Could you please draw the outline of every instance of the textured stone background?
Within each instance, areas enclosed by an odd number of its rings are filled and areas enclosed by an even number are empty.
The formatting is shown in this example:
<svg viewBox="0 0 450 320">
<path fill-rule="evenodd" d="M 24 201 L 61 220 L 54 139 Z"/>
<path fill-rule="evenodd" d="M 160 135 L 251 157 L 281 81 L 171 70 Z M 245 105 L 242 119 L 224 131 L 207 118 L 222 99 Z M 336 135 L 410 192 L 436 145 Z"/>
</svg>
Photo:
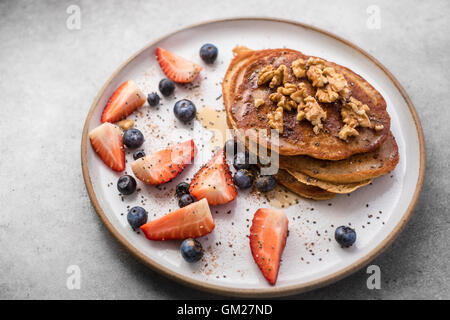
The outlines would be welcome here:
<svg viewBox="0 0 450 320">
<path fill-rule="evenodd" d="M 382 268 L 382 290 L 369 291 L 366 287 L 366 274 L 364 269 L 336 284 L 292 298 L 395 299 L 414 298 L 450 298 L 449 235 L 449 129 L 448 89 L 450 85 L 449 68 L 450 1 L 375 1 L 345 1 L 323 0 L 319 2 L 305 1 L 213 1 L 207 0 L 145 1 L 16 1 L 0 1 L 0 121 L 2 132 L 0 136 L 1 156 L 0 182 L 0 298 L 14 299 L 63 298 L 131 298 L 162 299 L 185 298 L 212 298 L 210 295 L 181 286 L 155 273 L 136 260 L 116 242 L 99 220 L 91 205 L 82 179 L 80 161 L 80 141 L 84 119 L 96 94 L 114 70 L 133 53 L 154 39 L 184 26 L 217 18 L 241 16 L 270 16 L 295 20 L 311 24 L 336 33 L 364 48 L 388 67 L 404 86 L 414 103 L 422 120 L 427 146 L 427 174 L 422 196 L 412 219 L 403 233 L 387 251 L 373 262 Z M 82 290 L 67 290 L 66 285 L 66 268 L 73 263 L 82 269 Z M 81 30 L 68 30 L 66 26 L 67 8 L 71 4 L 80 5 L 82 16 Z M 366 27 L 368 5 L 378 5 L 381 10 L 381 30 L 371 30 Z"/>
</svg>

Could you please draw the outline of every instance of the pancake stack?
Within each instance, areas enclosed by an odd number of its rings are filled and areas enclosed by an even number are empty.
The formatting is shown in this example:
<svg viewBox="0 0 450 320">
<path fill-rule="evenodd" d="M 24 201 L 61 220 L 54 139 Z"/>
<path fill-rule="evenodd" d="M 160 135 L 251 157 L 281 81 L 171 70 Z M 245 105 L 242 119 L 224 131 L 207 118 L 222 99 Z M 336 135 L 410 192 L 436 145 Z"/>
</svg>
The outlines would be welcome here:
<svg viewBox="0 0 450 320">
<path fill-rule="evenodd" d="M 304 197 L 319 200 L 331 199 L 335 194 L 349 193 L 370 183 L 375 178 L 388 173 L 395 168 L 399 160 L 398 147 L 390 129 L 390 117 L 386 110 L 386 102 L 379 92 L 361 77 L 349 69 L 329 61 L 316 57 L 308 56 L 298 51 L 287 49 L 252 50 L 245 47 L 237 47 L 233 50 L 234 57 L 223 80 L 222 87 L 228 126 L 236 132 L 245 132 L 245 137 L 237 135 L 248 146 L 252 144 L 268 147 L 271 151 L 279 153 L 279 168 L 276 178 L 278 182 L 293 192 Z M 270 139 L 273 133 L 278 134 L 278 139 Z"/>
</svg>

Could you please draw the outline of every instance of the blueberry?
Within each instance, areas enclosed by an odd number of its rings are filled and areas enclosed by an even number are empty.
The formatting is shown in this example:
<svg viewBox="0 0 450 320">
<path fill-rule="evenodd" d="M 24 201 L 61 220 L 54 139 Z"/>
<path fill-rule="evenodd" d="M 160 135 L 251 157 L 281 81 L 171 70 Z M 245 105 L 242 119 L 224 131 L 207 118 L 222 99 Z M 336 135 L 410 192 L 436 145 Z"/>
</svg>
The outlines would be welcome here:
<svg viewBox="0 0 450 320">
<path fill-rule="evenodd" d="M 120 193 L 124 195 L 129 195 L 133 193 L 136 189 L 136 181 L 132 176 L 128 175 L 122 175 L 118 180 L 117 184 L 117 188 Z"/>
<path fill-rule="evenodd" d="M 349 247 L 353 245 L 355 243 L 356 239 L 356 234 L 355 230 L 347 226 L 341 226 L 336 229 L 335 234 L 335 239 L 338 243 L 344 247 Z"/>
<path fill-rule="evenodd" d="M 240 189 L 246 189 L 251 187 L 253 183 L 253 176 L 249 171 L 244 169 L 240 169 L 234 174 L 233 179 L 234 182 L 236 186 Z"/>
<path fill-rule="evenodd" d="M 127 218 L 127 219 L 130 225 L 133 229 L 137 229 L 138 228 L 147 222 L 148 214 L 146 210 L 141 207 L 137 206 L 132 208 L 128 211 Z"/>
<path fill-rule="evenodd" d="M 175 89 L 175 85 L 173 81 L 169 79 L 165 78 L 159 82 L 159 91 L 165 96 L 169 96 L 173 93 Z"/>
<path fill-rule="evenodd" d="M 145 156 L 145 154 L 144 150 L 138 150 L 134 152 L 133 155 L 133 159 L 136 160 Z"/>
<path fill-rule="evenodd" d="M 233 165 L 236 170 L 245 169 L 249 169 L 250 167 L 249 160 L 249 156 L 248 152 L 239 152 L 237 153 L 236 153 L 234 158 Z"/>
<path fill-rule="evenodd" d="M 143 144 L 144 140 L 144 137 L 141 131 L 137 129 L 133 128 L 126 131 L 125 132 L 123 136 L 123 142 L 127 147 L 131 148 L 135 148 L 139 147 Z"/>
<path fill-rule="evenodd" d="M 212 44 L 207 43 L 202 46 L 200 50 L 200 56 L 204 62 L 209 64 L 213 63 L 216 59 L 218 54 L 218 50 L 216 46 Z"/>
<path fill-rule="evenodd" d="M 160 100 L 160 99 L 159 95 L 155 92 L 148 94 L 147 100 L 150 106 L 155 106 L 159 104 Z"/>
<path fill-rule="evenodd" d="M 260 176 L 256 181 L 256 186 L 259 191 L 264 192 L 268 192 L 274 189 L 276 185 L 276 181 L 273 175 L 267 175 L 265 176 Z"/>
<path fill-rule="evenodd" d="M 190 185 L 189 184 L 185 182 L 180 182 L 176 187 L 176 196 L 179 198 L 186 194 L 189 194 L 189 189 Z"/>
<path fill-rule="evenodd" d="M 192 263 L 199 261 L 203 256 L 203 249 L 201 243 L 195 239 L 189 238 L 190 239 L 185 239 L 182 243 L 180 247 L 180 251 L 182 256 L 187 262 Z"/>
<path fill-rule="evenodd" d="M 195 200 L 190 194 L 185 194 L 181 196 L 178 203 L 180 208 L 184 207 L 196 201 Z"/>
<path fill-rule="evenodd" d="M 181 100 L 177 101 L 174 106 L 174 113 L 176 117 L 177 118 L 184 123 L 186 123 L 190 121 L 195 118 L 196 112 L 196 107 L 190 100 L 184 99 Z"/>
</svg>

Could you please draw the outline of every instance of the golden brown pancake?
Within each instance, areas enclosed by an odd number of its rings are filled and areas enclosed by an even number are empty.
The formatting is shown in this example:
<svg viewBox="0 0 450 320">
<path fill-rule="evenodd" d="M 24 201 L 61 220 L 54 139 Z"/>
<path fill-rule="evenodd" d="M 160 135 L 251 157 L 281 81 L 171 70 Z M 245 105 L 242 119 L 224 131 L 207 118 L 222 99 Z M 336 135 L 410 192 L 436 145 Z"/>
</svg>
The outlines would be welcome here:
<svg viewBox="0 0 450 320">
<path fill-rule="evenodd" d="M 399 161 L 399 156 L 398 147 L 392 134 L 390 134 L 385 142 L 377 150 L 366 153 L 354 155 L 347 159 L 336 161 L 319 160 L 306 156 L 294 156 L 290 157 L 280 156 L 279 161 L 280 167 L 282 168 L 300 172 L 314 178 L 335 183 L 353 183 L 375 178 L 390 172 L 395 168 Z"/>
<path fill-rule="evenodd" d="M 285 170 L 300 182 L 308 185 L 315 186 L 330 192 L 334 193 L 343 194 L 350 193 L 356 190 L 361 187 L 366 186 L 373 181 L 370 179 L 359 182 L 349 183 L 336 183 L 320 180 L 309 176 L 297 171 Z"/>
<path fill-rule="evenodd" d="M 273 146 L 267 141 L 269 149 L 278 147 L 280 155 L 307 155 L 315 158 L 329 160 L 338 160 L 345 159 L 355 154 L 368 152 L 376 149 L 382 144 L 389 134 L 390 128 L 390 118 L 386 110 L 386 104 L 380 93 L 361 77 L 345 67 L 327 61 L 326 66 L 334 67 L 337 72 L 343 74 L 349 85 L 353 97 L 368 105 L 370 109 L 367 113 L 373 124 L 382 124 L 384 128 L 377 132 L 370 128 L 358 127 L 359 136 L 351 137 L 346 141 L 340 139 L 338 134 L 343 124 L 340 113 L 342 103 L 338 101 L 331 103 L 320 103 L 321 107 L 327 112 L 327 119 L 323 121 L 324 128 L 317 136 L 312 130 L 312 125 L 306 120 L 298 121 L 296 117 L 296 110 L 284 111 L 284 123 L 283 132 L 280 137 L 278 146 Z M 275 106 L 267 97 L 276 90 L 257 85 L 257 72 L 266 65 L 270 64 L 277 68 L 281 63 L 289 67 L 289 82 L 298 83 L 290 68 L 292 62 L 299 58 L 306 60 L 310 57 L 297 51 L 288 49 L 273 49 L 254 51 L 241 47 L 235 50 L 236 55 L 229 67 L 223 82 L 223 95 L 228 121 L 234 129 L 262 129 L 266 131 L 271 128 L 268 124 L 267 114 L 275 111 Z M 266 102 L 258 108 L 254 106 L 255 97 L 262 98 Z M 314 90 L 308 81 L 303 80 L 311 90 Z M 254 134 L 249 137 L 255 141 L 259 138 Z M 260 143 L 267 139 L 260 137 Z"/>
<path fill-rule="evenodd" d="M 298 181 L 297 179 L 284 170 L 280 169 L 275 176 L 277 182 L 284 186 L 291 191 L 303 197 L 312 199 L 317 200 L 325 200 L 333 198 L 335 194 L 324 190 L 318 187 L 307 185 Z"/>
</svg>

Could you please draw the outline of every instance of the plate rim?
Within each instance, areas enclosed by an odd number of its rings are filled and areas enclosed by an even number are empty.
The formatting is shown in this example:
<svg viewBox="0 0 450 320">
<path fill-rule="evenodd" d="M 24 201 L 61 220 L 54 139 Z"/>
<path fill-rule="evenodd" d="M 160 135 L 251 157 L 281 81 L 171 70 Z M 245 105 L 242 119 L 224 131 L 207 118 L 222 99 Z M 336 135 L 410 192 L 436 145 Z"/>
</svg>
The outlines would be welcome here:
<svg viewBox="0 0 450 320">
<path fill-rule="evenodd" d="M 95 98 L 86 117 L 82 133 L 81 148 L 81 161 L 83 177 L 90 200 L 99 218 L 115 238 L 121 244 L 139 260 L 147 266 L 170 279 L 191 287 L 204 291 L 227 296 L 261 298 L 286 296 L 301 293 L 322 287 L 344 278 L 357 271 L 374 259 L 390 246 L 395 239 L 402 231 L 411 217 L 417 204 L 423 187 L 426 163 L 426 152 L 424 134 L 418 114 L 410 98 L 400 83 L 388 69 L 370 54 L 355 44 L 337 35 L 317 27 L 304 23 L 292 20 L 268 17 L 244 17 L 229 18 L 209 20 L 183 27 L 156 39 L 139 50 L 129 58 L 117 69 L 113 73 L 104 84 Z M 197 27 L 214 23 L 240 21 L 250 20 L 286 23 L 314 31 L 337 40 L 364 55 L 387 75 L 401 94 L 407 105 L 414 121 L 418 137 L 420 158 L 419 165 L 419 174 L 413 196 L 406 210 L 397 224 L 385 239 L 366 255 L 345 268 L 315 280 L 301 284 L 291 285 L 279 288 L 275 286 L 270 288 L 248 289 L 227 287 L 189 278 L 165 267 L 146 256 L 132 245 L 113 225 L 109 220 L 101 207 L 94 191 L 89 171 L 87 157 L 87 142 L 89 125 L 95 108 L 106 88 L 120 72 L 124 68 L 143 52 L 155 44 L 180 32 Z"/>
</svg>

